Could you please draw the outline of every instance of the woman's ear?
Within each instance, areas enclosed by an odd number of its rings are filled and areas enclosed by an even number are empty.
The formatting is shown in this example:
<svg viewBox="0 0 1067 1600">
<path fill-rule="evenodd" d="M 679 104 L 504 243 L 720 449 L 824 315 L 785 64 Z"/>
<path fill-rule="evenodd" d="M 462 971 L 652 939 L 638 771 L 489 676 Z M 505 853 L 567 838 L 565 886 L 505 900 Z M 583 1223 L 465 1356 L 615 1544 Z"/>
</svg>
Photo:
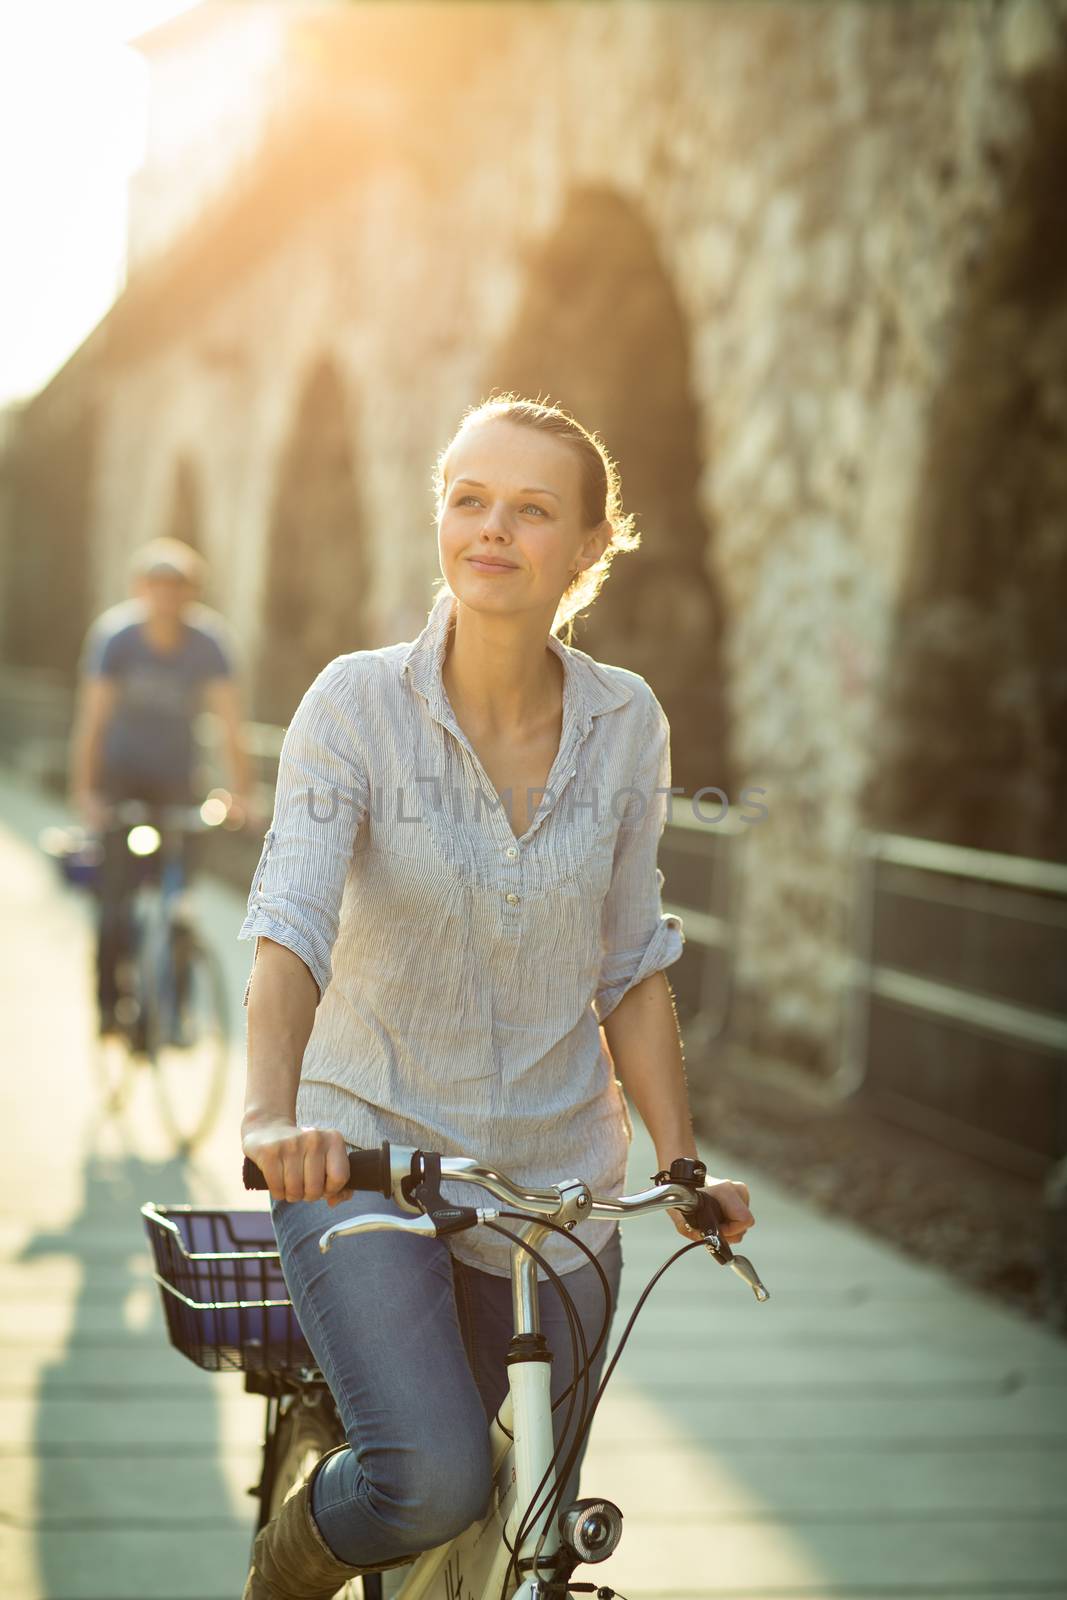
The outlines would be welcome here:
<svg viewBox="0 0 1067 1600">
<path fill-rule="evenodd" d="M 589 532 L 582 544 L 574 570 L 575 577 L 581 571 L 586 570 L 599 560 L 609 545 L 613 534 L 613 527 L 609 520 L 604 519 Z"/>
</svg>

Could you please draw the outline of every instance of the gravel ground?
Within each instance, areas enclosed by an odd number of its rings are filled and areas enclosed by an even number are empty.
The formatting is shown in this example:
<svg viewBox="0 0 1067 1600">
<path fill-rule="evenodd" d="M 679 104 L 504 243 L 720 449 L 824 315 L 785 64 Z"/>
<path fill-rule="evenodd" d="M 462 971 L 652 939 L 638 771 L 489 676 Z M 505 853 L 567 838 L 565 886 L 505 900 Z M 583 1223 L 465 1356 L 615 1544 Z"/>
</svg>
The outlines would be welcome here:
<svg viewBox="0 0 1067 1600">
<path fill-rule="evenodd" d="M 1058 1297 L 1052 1290 L 1054 1257 L 1067 1265 L 1063 1212 L 1057 1229 L 1049 1222 L 1040 1184 L 1002 1173 L 884 1120 L 858 1102 L 830 1111 L 814 1107 L 788 1093 L 722 1072 L 711 1091 L 694 1097 L 696 1123 L 704 1137 L 737 1158 L 734 1174 L 756 1184 L 760 1170 L 822 1211 L 838 1213 L 972 1286 L 1067 1335 L 1063 1279 Z"/>
</svg>

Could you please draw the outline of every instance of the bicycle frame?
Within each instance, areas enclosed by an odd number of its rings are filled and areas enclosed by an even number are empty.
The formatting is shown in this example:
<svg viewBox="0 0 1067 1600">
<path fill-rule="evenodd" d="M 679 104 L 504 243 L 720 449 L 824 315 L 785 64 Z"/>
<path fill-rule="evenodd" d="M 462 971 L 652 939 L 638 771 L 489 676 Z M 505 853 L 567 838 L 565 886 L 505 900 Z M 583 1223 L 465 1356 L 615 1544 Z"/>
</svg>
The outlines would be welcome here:
<svg viewBox="0 0 1067 1600">
<path fill-rule="evenodd" d="M 526 1567 L 509 1591 L 503 1590 L 519 1528 L 548 1474 L 555 1449 L 548 1358 L 508 1363 L 509 1395 L 489 1428 L 494 1487 L 487 1515 L 448 1544 L 421 1554 L 413 1563 L 381 1574 L 381 1594 L 388 1600 L 502 1600 L 537 1600 L 543 1581 L 559 1580 L 555 1560 L 562 1544 L 555 1516 L 547 1523 L 542 1512 L 514 1554 Z M 515 1336 L 540 1334 L 536 1265 L 532 1254 L 552 1230 L 537 1220 L 538 1213 L 559 1226 L 585 1218 L 616 1219 L 673 1207 L 692 1212 L 696 1199 L 693 1187 L 674 1181 L 636 1195 L 597 1200 L 582 1181 L 570 1180 L 550 1190 L 521 1190 L 501 1174 L 466 1157 L 437 1160 L 440 1177 L 476 1184 L 533 1216 L 518 1226 L 510 1255 Z M 332 1225 L 319 1239 L 324 1254 L 336 1240 L 363 1232 L 395 1229 L 437 1238 L 440 1231 L 432 1213 L 405 1197 L 401 1183 L 422 1152 L 385 1145 L 393 1199 L 414 1215 L 367 1214 Z M 734 1255 L 713 1230 L 704 1234 L 708 1250 L 723 1264 L 730 1264 L 761 1300 L 768 1296 L 748 1258 Z M 468 1215 L 480 1223 L 496 1218 L 499 1211 L 478 1209 Z M 442 1219 L 457 1217 L 454 1210 L 441 1213 Z"/>
<path fill-rule="evenodd" d="M 181 845 L 191 817 L 199 821 L 199 811 L 193 807 L 177 806 L 149 807 L 141 802 L 125 802 L 116 807 L 116 814 L 124 826 L 142 824 L 155 828 L 159 840 L 151 854 L 159 853 L 158 874 L 153 882 L 138 881 L 129 899 L 129 913 L 137 991 L 142 1017 L 154 1012 L 162 1019 L 164 1029 L 174 1020 L 177 998 L 172 942 L 176 906 L 188 885 Z"/>
<path fill-rule="evenodd" d="M 155 1006 L 162 1035 L 168 1037 L 176 1021 L 179 1001 L 174 946 L 177 907 L 187 886 L 183 864 L 176 850 L 173 858 L 162 860 L 160 882 L 156 885 L 142 885 L 138 892 L 141 903 L 140 914 L 143 918 L 137 946 L 142 958 L 138 965 L 142 1004 L 146 1011 Z"/>
<path fill-rule="evenodd" d="M 586 1218 L 611 1222 L 668 1209 L 688 1212 L 712 1258 L 734 1270 L 762 1302 L 769 1296 L 750 1260 L 734 1253 L 717 1230 L 724 1213 L 704 1185 L 704 1164 L 682 1156 L 638 1194 L 597 1197 L 581 1179 L 567 1179 L 546 1189 L 527 1189 L 470 1157 L 449 1157 L 382 1142 L 381 1150 L 350 1150 L 352 1189 L 393 1199 L 393 1213 L 362 1213 L 332 1224 L 317 1240 L 324 1255 L 342 1237 L 389 1228 L 433 1239 L 517 1213 L 509 1256 L 514 1337 L 507 1362 L 507 1393 L 490 1425 L 491 1497 L 485 1514 L 452 1540 L 362 1580 L 362 1600 L 540 1600 L 546 1590 L 593 1589 L 570 1581 L 575 1565 L 596 1565 L 613 1553 L 621 1532 L 621 1511 L 607 1503 L 576 1502 L 600 1519 L 600 1544 L 589 1545 L 589 1523 L 561 1531 L 561 1507 L 549 1510 L 558 1490 L 549 1351 L 540 1331 L 536 1252 L 552 1231 Z M 172 1343 L 207 1371 L 245 1371 L 245 1388 L 268 1399 L 260 1496 L 262 1529 L 278 1485 L 290 1486 L 290 1472 L 305 1473 L 298 1433 L 290 1438 L 294 1456 L 276 1459 L 279 1396 L 329 1395 L 283 1292 L 278 1251 L 265 1248 L 272 1235 L 266 1213 L 219 1213 L 182 1206 L 162 1210 L 151 1203 L 142 1206 Z M 469 1182 L 507 1203 L 507 1211 L 451 1205 L 440 1192 L 441 1180 Z M 670 1255 L 639 1299 L 590 1405 L 601 1396 L 643 1301 L 661 1272 L 697 1241 Z M 246 1157 L 245 1187 L 267 1189 L 261 1171 Z M 312 1438 L 317 1455 L 330 1447 L 335 1422 L 329 1422 L 324 1445 Z M 345 1595 L 361 1597 L 354 1578 Z"/>
<path fill-rule="evenodd" d="M 101 1036 L 116 1032 L 124 1045 L 121 1054 L 104 1042 L 96 1055 L 109 1110 L 122 1108 L 134 1065 L 150 1068 L 162 1122 L 178 1154 L 187 1155 L 205 1136 L 220 1109 L 227 1073 L 229 1041 L 224 973 L 210 944 L 201 937 L 186 894 L 195 868 L 184 849 L 188 840 L 217 828 L 228 815 L 221 792 L 198 806 L 125 801 L 115 804 L 109 812 L 104 860 L 108 867 L 100 891 L 108 896 L 101 919 L 112 930 L 111 946 L 105 957 L 117 963 L 113 981 L 114 1007 Z M 113 843 L 116 853 L 113 865 L 108 859 Z"/>
<path fill-rule="evenodd" d="M 449 1543 L 421 1554 L 413 1564 L 381 1573 L 383 1600 L 500 1600 L 520 1518 L 547 1473 L 555 1447 L 550 1392 L 550 1370 L 548 1362 L 522 1361 L 508 1367 L 509 1391 L 489 1429 L 493 1484 L 489 1513 Z M 512 1284 L 516 1334 L 538 1334 L 540 1330 L 534 1259 L 517 1243 L 511 1250 Z M 515 1600 L 532 1600 L 538 1578 L 552 1579 L 552 1560 L 559 1548 L 559 1534 L 553 1522 L 542 1544 L 537 1566 L 507 1593 Z M 551 1231 L 534 1222 L 516 1229 L 520 1236 L 536 1250 Z M 518 1552 L 520 1557 L 532 1557 L 539 1535 L 535 1526 Z M 554 1476 L 542 1492 L 556 1486 Z"/>
</svg>

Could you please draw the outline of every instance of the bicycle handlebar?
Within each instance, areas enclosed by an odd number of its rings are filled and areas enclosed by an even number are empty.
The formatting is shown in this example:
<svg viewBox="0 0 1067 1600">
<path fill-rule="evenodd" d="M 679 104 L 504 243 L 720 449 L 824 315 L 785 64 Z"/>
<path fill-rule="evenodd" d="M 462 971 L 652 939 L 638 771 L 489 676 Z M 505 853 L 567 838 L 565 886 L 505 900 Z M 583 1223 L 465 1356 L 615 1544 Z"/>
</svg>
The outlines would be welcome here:
<svg viewBox="0 0 1067 1600">
<path fill-rule="evenodd" d="M 617 1220 L 624 1215 L 669 1205 L 692 1215 L 695 1225 L 703 1231 L 716 1231 L 726 1217 L 716 1198 L 707 1189 L 698 1191 L 671 1182 L 631 1196 L 589 1197 L 587 1217 Z M 349 1187 L 356 1191 L 380 1193 L 386 1198 L 395 1198 L 413 1211 L 420 1209 L 410 1204 L 414 1185 L 415 1159 L 424 1153 L 406 1147 L 392 1146 L 385 1140 L 379 1149 L 349 1150 Z M 550 1217 L 562 1207 L 559 1188 L 522 1189 L 503 1175 L 466 1157 L 439 1158 L 440 1178 L 477 1185 L 504 1200 L 535 1213 Z M 243 1176 L 245 1189 L 264 1191 L 269 1187 L 261 1170 L 249 1157 L 244 1157 Z"/>
<path fill-rule="evenodd" d="M 698 1182 L 669 1181 L 632 1195 L 598 1197 L 577 1179 L 554 1187 L 522 1189 L 504 1175 L 467 1157 L 447 1157 L 383 1141 L 381 1148 L 349 1150 L 349 1188 L 379 1194 L 395 1201 L 412 1215 L 367 1215 L 334 1224 L 320 1239 L 320 1250 L 327 1252 L 335 1237 L 384 1229 L 409 1231 L 437 1238 L 499 1216 L 498 1212 L 448 1205 L 439 1192 L 440 1180 L 466 1182 L 482 1188 L 529 1214 L 531 1220 L 567 1215 L 588 1220 L 615 1220 L 659 1210 L 678 1209 L 688 1216 L 719 1263 L 731 1266 L 762 1301 L 769 1296 L 747 1257 L 735 1255 L 718 1233 L 726 1214 L 713 1194 Z M 246 1155 L 243 1166 L 244 1185 L 249 1191 L 269 1188 L 259 1166 Z M 681 1160 L 675 1166 L 690 1173 L 695 1164 Z"/>
<path fill-rule="evenodd" d="M 216 821 L 209 821 L 204 817 L 203 804 L 152 803 L 136 800 L 114 802 L 106 808 L 107 823 L 111 826 L 122 827 L 144 824 L 158 825 L 171 831 L 198 832 L 209 831 L 218 826 L 227 813 L 222 813 Z"/>
</svg>

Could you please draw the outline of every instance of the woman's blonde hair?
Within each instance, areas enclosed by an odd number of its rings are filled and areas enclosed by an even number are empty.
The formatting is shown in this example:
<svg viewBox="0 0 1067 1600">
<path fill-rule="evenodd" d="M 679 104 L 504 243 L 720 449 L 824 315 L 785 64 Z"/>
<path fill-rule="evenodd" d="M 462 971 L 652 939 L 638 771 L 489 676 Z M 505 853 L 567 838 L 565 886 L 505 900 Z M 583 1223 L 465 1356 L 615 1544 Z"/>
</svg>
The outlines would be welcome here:
<svg viewBox="0 0 1067 1600">
<path fill-rule="evenodd" d="M 577 452 L 580 469 L 583 526 L 592 528 L 607 520 L 612 528 L 611 540 L 598 560 L 590 568 L 578 573 L 561 597 L 550 632 L 556 636 L 566 629 L 565 644 L 572 642 L 574 617 L 592 604 L 606 580 L 616 553 L 637 550 L 641 536 L 635 529 L 633 516 L 622 512 L 621 487 L 618 469 L 599 436 L 589 431 L 562 407 L 524 398 L 510 392 L 488 398 L 466 410 L 452 438 L 439 453 L 432 469 L 436 516 L 440 519 L 446 491 L 445 463 L 454 443 L 465 430 L 481 422 L 503 420 L 556 436 Z M 443 579 L 436 592 L 437 596 L 449 587 Z"/>
</svg>

